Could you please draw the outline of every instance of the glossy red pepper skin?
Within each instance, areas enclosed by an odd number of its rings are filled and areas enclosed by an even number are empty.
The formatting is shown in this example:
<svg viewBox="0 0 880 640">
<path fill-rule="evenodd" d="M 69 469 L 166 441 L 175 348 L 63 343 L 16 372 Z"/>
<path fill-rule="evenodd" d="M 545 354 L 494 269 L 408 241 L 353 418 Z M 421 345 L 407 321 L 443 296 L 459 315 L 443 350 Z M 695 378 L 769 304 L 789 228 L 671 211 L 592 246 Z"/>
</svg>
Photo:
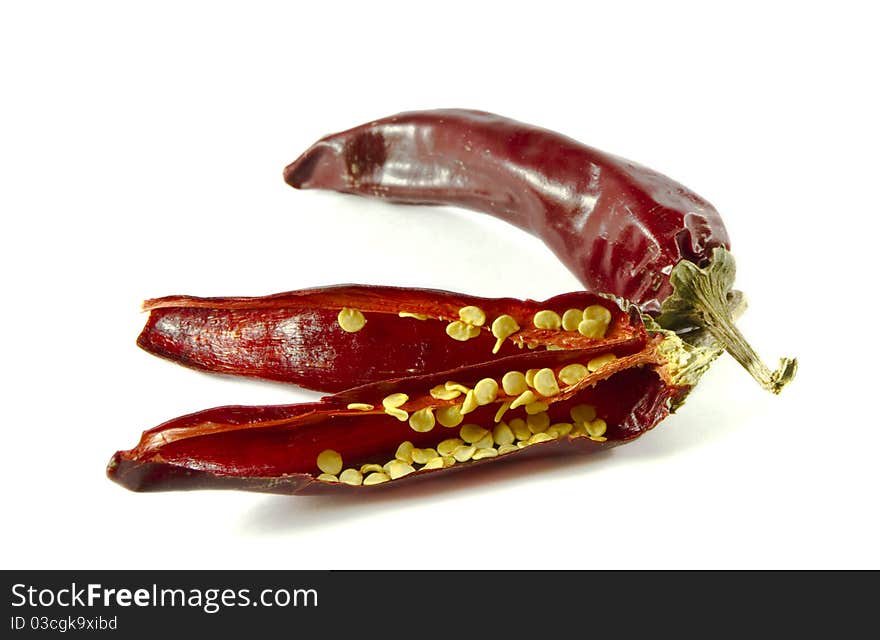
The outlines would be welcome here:
<svg viewBox="0 0 880 640">
<path fill-rule="evenodd" d="M 682 259 L 706 267 L 716 247 L 730 248 L 727 232 L 718 213 L 709 202 L 670 178 L 630 161 L 599 151 L 559 134 L 486 112 L 451 109 L 403 113 L 371 122 L 321 139 L 284 170 L 285 182 L 298 189 L 328 189 L 404 203 L 454 205 L 484 212 L 513 224 L 541 238 L 589 290 L 608 292 L 637 303 L 645 312 L 659 313 L 661 304 L 670 294 L 669 272 Z"/>
<path fill-rule="evenodd" d="M 138 340 L 139 346 L 152 353 L 196 369 L 286 382 L 321 391 L 334 392 L 377 381 L 448 370 L 520 353 L 524 346 L 574 349 L 587 347 L 597 341 L 573 331 L 537 330 L 532 322 L 535 313 L 546 308 L 563 314 L 566 309 L 602 305 L 613 317 L 602 342 L 610 347 L 634 342 L 638 338 L 625 312 L 611 300 L 588 292 L 563 294 L 542 302 L 509 298 L 491 299 L 435 290 L 349 285 L 282 293 L 263 297 L 209 298 L 174 296 L 144 302 L 150 316 Z M 478 337 L 460 343 L 445 334 L 448 323 L 458 320 L 461 307 L 477 306 L 488 315 Z M 493 320 L 504 313 L 514 318 L 521 328 L 493 353 L 496 341 L 489 330 Z M 342 308 L 353 308 L 362 312 L 367 322 L 361 330 L 351 333 L 344 331 L 336 319 Z M 419 314 L 426 319 L 399 316 L 400 312 Z"/>
<path fill-rule="evenodd" d="M 393 458 L 398 444 L 407 439 L 419 447 L 435 447 L 440 440 L 457 436 L 458 429 L 436 425 L 431 431 L 420 433 L 382 411 L 381 399 L 392 393 L 407 393 L 410 410 L 454 404 L 462 400 L 439 401 L 428 395 L 428 390 L 451 379 L 471 386 L 484 377 L 500 378 L 506 371 L 559 367 L 572 362 L 584 362 L 610 349 L 605 343 L 583 350 L 528 352 L 447 372 L 379 382 L 329 396 L 316 403 L 265 407 L 221 407 L 177 418 L 144 433 L 137 447 L 116 453 L 108 466 L 108 477 L 134 491 L 156 491 L 183 489 L 237 489 L 275 493 L 320 493 L 330 491 L 362 491 L 376 488 L 319 481 L 315 459 L 320 451 L 330 448 L 339 451 L 348 467 L 370 462 L 381 464 Z M 566 420 L 571 406 L 587 402 L 608 422 L 607 441 L 595 441 L 585 437 L 565 437 L 533 445 L 507 455 L 459 464 L 443 469 L 425 469 L 379 486 L 396 486 L 402 482 L 468 468 L 487 461 L 569 449 L 591 452 L 628 442 L 655 426 L 689 392 L 690 385 L 672 381 L 665 368 L 666 362 L 658 347 L 661 339 L 634 325 L 639 338 L 624 348 L 611 348 L 620 358 L 571 387 L 566 387 L 550 403 L 554 421 Z M 491 425 L 496 406 L 490 405 L 477 408 L 465 421 Z M 368 411 L 346 408 L 353 402 L 373 404 L 376 410 Z"/>
</svg>

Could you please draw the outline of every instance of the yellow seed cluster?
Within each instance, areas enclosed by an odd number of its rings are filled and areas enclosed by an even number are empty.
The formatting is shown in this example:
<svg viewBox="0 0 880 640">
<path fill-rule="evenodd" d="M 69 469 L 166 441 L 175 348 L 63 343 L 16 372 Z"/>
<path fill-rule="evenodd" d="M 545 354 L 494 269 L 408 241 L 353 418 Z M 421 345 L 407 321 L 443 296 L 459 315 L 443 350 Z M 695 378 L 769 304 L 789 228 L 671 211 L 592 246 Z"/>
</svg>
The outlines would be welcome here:
<svg viewBox="0 0 880 640">
<path fill-rule="evenodd" d="M 605 436 L 607 425 L 605 420 L 596 417 L 596 412 L 595 407 L 586 404 L 573 406 L 570 411 L 570 416 L 573 422 L 573 433 L 577 435 L 584 435 L 597 442 L 603 442 L 607 440 Z"/>
<path fill-rule="evenodd" d="M 550 309 L 539 310 L 532 318 L 532 323 L 536 329 L 547 330 L 561 330 L 579 333 L 585 337 L 600 339 L 604 337 L 612 318 L 611 312 L 603 305 L 591 305 L 584 309 L 568 309 L 560 316 L 558 312 Z M 486 312 L 478 306 L 468 305 L 458 310 L 458 319 L 449 323 L 446 328 L 446 334 L 457 341 L 467 341 L 480 335 L 481 329 L 487 322 Z M 496 340 L 492 350 L 493 354 L 498 354 L 506 339 L 522 329 L 516 319 L 506 313 L 493 320 L 489 329 Z M 409 317 L 426 320 L 426 315 L 404 311 L 398 313 L 402 317 Z M 529 349 L 535 349 L 540 345 L 536 342 L 524 343 L 520 341 L 516 345 L 521 348 L 526 345 Z M 564 347 L 550 344 L 547 349 L 563 349 Z"/>
<path fill-rule="evenodd" d="M 431 398 L 445 402 L 457 400 L 454 404 L 422 408 L 410 413 L 402 408 L 410 399 L 405 393 L 395 393 L 383 398 L 382 405 L 385 413 L 401 421 L 407 421 L 414 432 L 425 433 L 433 430 L 437 423 L 446 428 L 460 427 L 467 415 L 484 406 L 496 405 L 493 424 L 501 424 L 509 412 L 524 408 L 525 418 L 522 425 L 532 433 L 545 431 L 549 426 L 548 411 L 561 392 L 560 383 L 568 388 L 579 383 L 592 372 L 616 360 L 615 355 L 610 353 L 595 357 L 588 364 L 573 363 L 562 367 L 557 375 L 552 368 L 530 369 L 524 372 L 508 370 L 499 381 L 492 378 L 482 378 L 472 388 L 452 380 L 435 386 L 429 390 Z M 583 423 L 596 419 L 592 416 L 578 416 L 574 423 Z M 372 406 L 352 404 L 350 408 L 367 408 Z M 477 440 L 465 440 L 467 445 L 477 445 Z M 511 430 L 516 422 L 515 418 L 510 422 Z M 451 450 L 444 455 L 455 455 Z M 602 434 L 590 433 L 598 437 Z"/>
<path fill-rule="evenodd" d="M 459 341 L 466 341 L 480 335 L 480 328 L 486 323 L 486 315 L 484 311 L 478 307 L 474 306 L 465 306 L 459 310 L 459 319 L 448 324 L 446 331 L 447 335 L 452 338 Z"/>
<path fill-rule="evenodd" d="M 356 309 L 346 308 L 342 308 L 337 317 L 338 323 L 343 330 L 350 333 L 355 333 L 363 329 L 366 323 L 366 320 L 362 312 Z"/>
<path fill-rule="evenodd" d="M 611 312 L 605 307 L 601 305 L 590 305 L 585 310 L 575 309 L 568 309 L 561 316 L 555 311 L 546 309 L 538 311 L 533 317 L 532 321 L 535 328 L 549 330 L 577 331 L 583 336 L 596 339 L 604 338 L 612 317 Z M 559 345 L 549 345 L 547 349 L 560 349 Z M 538 346 L 534 343 L 528 343 L 528 348 L 532 349 Z"/>
<path fill-rule="evenodd" d="M 604 337 L 611 319 L 611 314 L 608 309 L 600 305 L 591 305 L 584 310 L 582 319 L 577 328 L 578 332 L 586 337 L 600 339 Z"/>
<path fill-rule="evenodd" d="M 549 415 L 546 411 L 527 416 L 527 421 L 517 417 L 508 423 L 499 421 L 491 430 L 477 424 L 470 423 L 460 426 L 458 437 L 444 439 L 433 448 L 416 448 L 408 440 L 400 444 L 394 458 L 384 465 L 372 464 L 363 465 L 360 470 L 348 469 L 340 475 L 339 481 L 355 484 L 371 485 L 403 477 L 417 471 L 443 468 L 459 464 L 507 455 L 532 445 L 564 438 L 587 437 L 595 441 L 604 442 L 607 426 L 604 420 L 596 418 L 595 408 L 589 405 L 577 405 L 571 409 L 572 422 L 563 422 L 551 424 Z M 336 476 L 330 476 L 327 481 L 337 481 Z"/>
<path fill-rule="evenodd" d="M 496 423 L 491 430 L 478 424 L 470 423 L 460 426 L 458 437 L 443 439 L 435 447 L 417 448 L 410 440 L 400 443 L 393 458 L 383 465 L 372 463 L 363 464 L 359 469 L 343 467 L 341 454 L 332 450 L 325 450 L 318 455 L 316 463 L 321 473 L 316 479 L 326 482 L 340 482 L 351 485 L 374 485 L 405 477 L 417 471 L 439 469 L 458 464 L 506 455 L 532 445 L 564 438 L 586 437 L 598 442 L 606 441 L 607 424 L 603 419 L 597 418 L 595 407 L 588 405 L 576 405 L 570 411 L 572 422 L 551 423 L 549 414 L 545 411 L 527 415 L 527 419 L 515 418 L 507 422 L 501 421 Z"/>
</svg>

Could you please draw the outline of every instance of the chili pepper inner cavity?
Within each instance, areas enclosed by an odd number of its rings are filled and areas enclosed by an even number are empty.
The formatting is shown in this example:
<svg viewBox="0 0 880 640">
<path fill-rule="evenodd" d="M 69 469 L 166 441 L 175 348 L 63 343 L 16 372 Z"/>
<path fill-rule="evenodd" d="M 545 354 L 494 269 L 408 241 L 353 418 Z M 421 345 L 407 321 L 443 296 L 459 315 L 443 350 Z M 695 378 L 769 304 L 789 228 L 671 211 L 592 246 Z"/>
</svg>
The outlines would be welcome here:
<svg viewBox="0 0 880 640">
<path fill-rule="evenodd" d="M 199 298 L 179 296 L 146 301 L 150 316 L 137 342 L 147 351 L 197 369 L 296 383 L 308 388 L 333 392 L 376 381 L 451 369 L 535 349 L 577 349 L 602 341 L 624 344 L 638 338 L 642 329 L 635 329 L 628 314 L 610 300 L 585 292 L 564 294 L 542 302 L 507 299 L 488 299 L 441 291 L 361 286 L 344 286 L 249 298 Z"/>
<path fill-rule="evenodd" d="M 328 397 L 319 403 L 273 407 L 236 407 L 215 409 L 176 419 L 145 433 L 136 449 L 117 453 L 107 470 L 112 478 L 133 490 L 152 490 L 179 488 L 223 487 L 294 493 L 338 486 L 381 484 L 524 453 L 570 446 L 591 450 L 628 441 L 656 425 L 686 394 L 695 380 L 679 378 L 668 367 L 682 355 L 670 356 L 659 346 L 666 341 L 655 336 L 634 349 L 632 345 L 608 350 L 606 343 L 582 350 L 534 352 L 438 374 L 380 382 Z"/>
</svg>

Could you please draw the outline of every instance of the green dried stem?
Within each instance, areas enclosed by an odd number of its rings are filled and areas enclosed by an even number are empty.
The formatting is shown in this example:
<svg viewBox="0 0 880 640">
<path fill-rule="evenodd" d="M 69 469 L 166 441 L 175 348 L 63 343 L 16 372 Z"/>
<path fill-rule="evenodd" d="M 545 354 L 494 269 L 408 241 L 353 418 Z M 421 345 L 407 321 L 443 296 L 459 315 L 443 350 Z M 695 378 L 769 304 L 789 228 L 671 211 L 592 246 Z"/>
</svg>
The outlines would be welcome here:
<svg viewBox="0 0 880 640">
<path fill-rule="evenodd" d="M 657 322 L 663 328 L 677 332 L 686 340 L 693 343 L 694 339 L 704 341 L 705 331 L 735 359 L 766 389 L 777 395 L 793 378 L 797 368 L 797 360 L 793 358 L 781 358 L 779 367 L 773 372 L 764 364 L 734 323 L 734 317 L 744 306 L 741 294 L 732 290 L 735 273 L 735 262 L 733 256 L 723 248 L 716 248 L 709 265 L 704 270 L 688 260 L 681 260 L 672 270 L 670 277 L 674 292 L 663 304 Z"/>
</svg>

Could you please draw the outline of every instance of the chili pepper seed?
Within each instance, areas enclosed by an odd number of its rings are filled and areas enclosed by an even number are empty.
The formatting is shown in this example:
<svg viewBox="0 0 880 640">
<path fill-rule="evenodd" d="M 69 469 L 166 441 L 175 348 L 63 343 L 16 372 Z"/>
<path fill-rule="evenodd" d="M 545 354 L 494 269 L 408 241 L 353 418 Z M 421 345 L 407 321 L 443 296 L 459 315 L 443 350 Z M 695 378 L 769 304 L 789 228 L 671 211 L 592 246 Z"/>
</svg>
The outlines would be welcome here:
<svg viewBox="0 0 880 640">
<path fill-rule="evenodd" d="M 430 390 L 430 394 L 432 398 L 440 400 L 449 400 L 454 399 L 461 395 L 462 391 L 458 389 L 452 389 L 448 388 L 444 385 L 437 385 Z"/>
<path fill-rule="evenodd" d="M 437 446 L 438 453 L 442 456 L 451 456 L 456 448 L 464 444 L 463 440 L 456 438 L 452 438 L 441 441 Z"/>
<path fill-rule="evenodd" d="M 512 444 L 515 440 L 515 436 L 508 424 L 501 422 L 496 424 L 492 433 L 494 441 L 499 445 Z"/>
<path fill-rule="evenodd" d="M 463 416 L 461 412 L 461 406 L 457 405 L 451 405 L 437 409 L 436 416 L 437 421 L 444 427 L 450 428 L 458 426 L 463 420 Z"/>
<path fill-rule="evenodd" d="M 467 446 L 462 446 L 456 447 L 453 453 L 454 459 L 458 462 L 465 462 L 471 459 L 476 451 L 476 447 L 472 445 Z"/>
<path fill-rule="evenodd" d="M 383 473 L 384 471 L 383 466 L 373 463 L 366 463 L 361 466 L 360 469 L 361 474 L 365 476 L 371 473 Z"/>
<path fill-rule="evenodd" d="M 580 323 L 583 319 L 583 312 L 578 309 L 567 309 L 562 316 L 562 326 L 565 331 L 576 331 Z"/>
<path fill-rule="evenodd" d="M 535 373 L 533 380 L 533 386 L 540 394 L 546 397 L 553 396 L 559 394 L 559 387 L 553 370 L 549 368 L 544 368 Z"/>
<path fill-rule="evenodd" d="M 526 405 L 525 410 L 528 415 L 532 415 L 546 411 L 549 407 L 548 404 L 542 401 L 536 401 Z"/>
<path fill-rule="evenodd" d="M 459 321 L 454 321 L 447 326 L 446 331 L 447 335 L 455 340 L 463 342 L 476 337 L 480 335 L 480 330 L 478 327 Z"/>
<path fill-rule="evenodd" d="M 442 457 L 437 456 L 428 460 L 420 470 L 433 469 L 438 469 L 444 467 L 444 461 Z"/>
<path fill-rule="evenodd" d="M 588 369 L 592 372 L 596 371 L 618 359 L 614 354 L 609 353 L 602 355 L 598 356 L 589 361 L 587 365 Z"/>
<path fill-rule="evenodd" d="M 400 311 L 397 315 L 401 318 L 411 318 L 424 321 L 430 317 L 424 314 L 423 314 L 404 311 Z"/>
<path fill-rule="evenodd" d="M 390 477 L 386 473 L 382 472 L 374 472 L 364 478 L 363 485 L 369 486 L 386 482 L 390 480 Z"/>
<path fill-rule="evenodd" d="M 559 315 L 555 312 L 551 310 L 541 310 L 534 315 L 533 319 L 533 323 L 536 328 L 543 329 L 560 329 L 562 321 Z"/>
<path fill-rule="evenodd" d="M 475 424 L 466 424 L 460 428 L 460 436 L 463 441 L 469 444 L 475 443 L 484 437 L 489 433 L 487 429 Z"/>
<path fill-rule="evenodd" d="M 555 423 L 548 428 L 547 433 L 555 438 L 559 438 L 568 436 L 573 430 L 573 425 L 570 423 Z"/>
<path fill-rule="evenodd" d="M 392 480 L 399 479 L 416 471 L 411 465 L 399 460 L 393 460 L 388 465 L 388 469 L 387 473 Z"/>
<path fill-rule="evenodd" d="M 354 486 L 362 485 L 363 481 L 363 474 L 357 469 L 350 468 L 343 470 L 338 479 L 343 483 Z"/>
<path fill-rule="evenodd" d="M 532 433 L 529 429 L 526 421 L 520 418 L 516 418 L 509 422 L 509 426 L 518 440 L 526 440 L 531 437 Z"/>
<path fill-rule="evenodd" d="M 485 378 L 476 383 L 474 390 L 474 396 L 477 404 L 481 406 L 487 405 L 496 399 L 498 392 L 498 384 L 493 378 Z"/>
<path fill-rule="evenodd" d="M 538 433 L 545 432 L 550 424 L 549 414 L 544 412 L 532 415 L 529 415 L 526 420 L 526 423 L 529 429 L 533 434 Z"/>
<path fill-rule="evenodd" d="M 525 391 L 512 401 L 510 408 L 515 409 L 521 406 L 530 404 L 536 400 L 534 393 L 530 390 Z"/>
<path fill-rule="evenodd" d="M 477 327 L 484 326 L 486 319 L 486 315 L 484 311 L 478 307 L 474 306 L 467 306 L 459 309 L 459 317 L 462 322 Z"/>
<path fill-rule="evenodd" d="M 492 448 L 494 444 L 493 436 L 491 432 L 487 432 L 486 435 L 481 438 L 472 444 L 479 450 L 481 449 Z"/>
<path fill-rule="evenodd" d="M 443 386 L 448 390 L 453 391 L 453 390 L 466 394 L 470 389 L 465 386 L 453 381 L 447 381 Z"/>
<path fill-rule="evenodd" d="M 528 369 L 525 373 L 525 379 L 528 386 L 534 388 L 534 378 L 539 370 L 537 369 Z"/>
<path fill-rule="evenodd" d="M 427 407 L 413 413 L 409 419 L 409 424 L 412 429 L 417 432 L 422 433 L 432 430 L 435 425 L 435 418 L 431 409 L 433 408 Z"/>
<path fill-rule="evenodd" d="M 396 459 L 410 464 L 413 460 L 413 456 L 414 446 L 412 442 L 408 441 L 403 441 L 398 447 L 395 454 Z"/>
<path fill-rule="evenodd" d="M 342 458 L 340 454 L 334 450 L 328 449 L 318 454 L 316 462 L 318 467 L 323 473 L 328 474 L 337 475 L 342 469 Z"/>
<path fill-rule="evenodd" d="M 385 412 L 401 421 L 406 421 L 409 417 L 406 411 L 398 408 L 406 403 L 409 399 L 408 395 L 401 393 L 396 393 L 388 396 L 382 400 L 382 402 Z"/>
<path fill-rule="evenodd" d="M 611 313 L 607 308 L 601 305 L 590 305 L 584 310 L 583 315 L 584 319 L 588 319 L 595 320 L 606 326 L 609 324 L 612 318 Z"/>
<path fill-rule="evenodd" d="M 583 404 L 577 405 L 571 408 L 570 415 L 574 423 L 578 424 L 588 422 L 596 418 L 596 408 L 590 405 Z"/>
<path fill-rule="evenodd" d="M 604 338 L 606 326 L 594 319 L 584 319 L 579 324 L 577 329 L 580 334 L 586 337 L 597 339 Z"/>
<path fill-rule="evenodd" d="M 502 378 L 502 386 L 506 394 L 510 396 L 517 396 L 528 390 L 528 386 L 524 374 L 518 371 L 508 371 Z"/>
<path fill-rule="evenodd" d="M 511 405 L 511 401 L 507 401 L 502 403 L 499 408 L 494 417 L 494 423 L 500 423 L 505 413 L 510 409 Z"/>
<path fill-rule="evenodd" d="M 437 452 L 432 448 L 419 449 L 417 448 L 412 450 L 412 462 L 425 465 L 430 460 L 438 457 Z"/>
<path fill-rule="evenodd" d="M 605 435 L 607 428 L 606 422 L 603 419 L 600 418 L 584 424 L 588 435 L 592 437 L 600 437 Z"/>
<path fill-rule="evenodd" d="M 559 375 L 559 380 L 569 386 L 575 385 L 590 373 L 586 366 L 576 363 L 567 365 L 560 370 Z"/>
<path fill-rule="evenodd" d="M 363 314 L 358 309 L 344 308 L 338 314 L 337 319 L 339 326 L 345 331 L 351 333 L 355 333 L 361 330 L 366 325 L 366 320 Z"/>
<path fill-rule="evenodd" d="M 460 411 L 462 415 L 469 413 L 476 409 L 479 406 L 476 397 L 474 390 L 469 390 L 466 395 Z"/>
<path fill-rule="evenodd" d="M 498 317 L 492 324 L 491 329 L 492 335 L 496 338 L 496 342 L 492 350 L 492 352 L 497 354 L 506 339 L 510 336 L 519 331 L 520 327 L 513 317 L 505 314 Z"/>
</svg>

